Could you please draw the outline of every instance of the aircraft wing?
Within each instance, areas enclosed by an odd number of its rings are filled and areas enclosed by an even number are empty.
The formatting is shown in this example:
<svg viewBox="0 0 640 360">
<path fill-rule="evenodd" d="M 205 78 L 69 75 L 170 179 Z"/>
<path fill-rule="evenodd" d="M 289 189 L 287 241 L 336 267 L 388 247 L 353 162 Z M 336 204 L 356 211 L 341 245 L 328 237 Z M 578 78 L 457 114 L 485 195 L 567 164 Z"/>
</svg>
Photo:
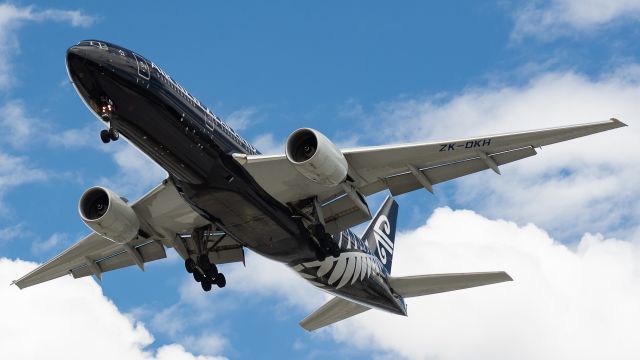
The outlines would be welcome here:
<svg viewBox="0 0 640 360">
<path fill-rule="evenodd" d="M 160 184 L 133 204 L 132 207 L 140 219 L 142 228 L 150 236 L 146 238 L 139 237 L 126 244 L 115 243 L 95 233 L 89 235 L 44 264 L 14 282 L 21 289 L 69 274 L 76 278 L 93 275 L 100 279 L 104 272 L 135 265 L 143 269 L 145 263 L 166 257 L 165 247 L 175 247 L 177 252 L 183 257 L 189 256 L 186 251 L 187 243 L 179 234 L 188 233 L 195 228 L 207 225 L 209 222 L 196 213 L 180 196 L 170 180 L 165 180 Z M 219 263 L 245 260 L 241 248 L 226 245 L 224 252 L 218 253 L 214 252 L 214 262 Z M 227 237 L 224 241 L 234 241 Z"/>
<path fill-rule="evenodd" d="M 499 166 L 508 163 L 532 156 L 536 154 L 535 148 L 625 126 L 622 122 L 616 119 L 611 119 L 607 121 L 530 131 L 437 142 L 365 147 L 341 150 L 349 165 L 349 175 L 353 180 L 353 188 L 362 195 L 367 196 L 389 188 L 393 196 L 422 188 L 432 191 L 433 185 L 484 170 L 491 169 L 499 174 Z M 302 175 L 290 164 L 285 155 L 235 155 L 236 159 L 266 191 L 283 203 L 294 203 L 299 200 L 317 197 L 322 206 L 328 230 L 339 231 L 360 223 L 370 218 L 370 214 L 359 212 L 358 207 L 345 196 L 347 192 L 343 186 L 329 187 L 313 182 Z"/>
</svg>

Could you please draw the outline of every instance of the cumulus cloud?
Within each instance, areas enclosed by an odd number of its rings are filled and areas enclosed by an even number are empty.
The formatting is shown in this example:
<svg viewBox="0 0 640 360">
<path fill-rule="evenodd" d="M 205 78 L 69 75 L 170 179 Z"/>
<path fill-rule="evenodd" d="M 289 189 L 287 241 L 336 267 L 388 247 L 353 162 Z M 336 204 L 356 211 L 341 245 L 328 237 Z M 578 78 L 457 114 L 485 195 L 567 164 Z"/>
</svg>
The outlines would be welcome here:
<svg viewBox="0 0 640 360">
<path fill-rule="evenodd" d="M 206 348 L 219 349 L 231 347 L 224 337 L 205 328 L 200 336 L 187 335 L 189 330 L 214 323 L 220 315 L 243 311 L 242 306 L 252 306 L 251 303 L 267 297 L 285 301 L 272 301 L 272 313 L 275 318 L 281 319 L 299 315 L 291 313 L 290 308 L 299 308 L 309 311 L 321 305 L 325 297 L 316 289 L 308 284 L 299 276 L 285 266 L 248 251 L 245 268 L 241 263 L 225 264 L 220 269 L 229 281 L 224 289 L 205 293 L 199 284 L 194 281 L 191 275 L 186 274 L 179 288 L 180 299 L 174 304 L 151 315 L 150 326 L 154 331 L 163 333 L 188 348 L 206 353 Z"/>
<path fill-rule="evenodd" d="M 640 18 L 640 1 L 636 0 L 550 0 L 546 1 L 531 1 L 515 13 L 515 26 L 512 36 L 517 39 L 526 36 L 532 36 L 547 39 L 577 31 L 589 31 L 616 21 L 633 20 Z"/>
<path fill-rule="evenodd" d="M 32 6 L 20 7 L 10 3 L 0 4 L 0 90 L 7 90 L 15 81 L 12 70 L 12 61 L 13 57 L 20 49 L 19 42 L 15 30 L 25 23 L 32 22 L 54 21 L 70 23 L 73 26 L 79 26 L 84 27 L 89 26 L 94 22 L 94 18 L 77 10 L 45 9 L 41 10 Z"/>
<path fill-rule="evenodd" d="M 120 312 L 112 302 L 102 294 L 101 288 L 91 279 L 75 280 L 68 277 L 20 291 L 16 286 L 7 286 L 9 282 L 33 269 L 35 264 L 22 261 L 0 258 L 0 288 L 0 296 L 3 305 L 0 309 L 0 336 L 3 340 L 0 349 L 0 359 L 34 359 L 51 358 L 84 359 L 88 354 L 97 359 L 128 359 L 163 360 L 167 359 L 202 360 L 222 359 L 222 357 L 195 355 L 185 350 L 183 346 L 176 344 L 162 345 L 155 351 L 148 348 L 155 340 L 142 323 L 134 321 Z"/>
<path fill-rule="evenodd" d="M 228 115 L 225 120 L 231 127 L 237 131 L 243 130 L 245 129 L 256 121 L 255 118 L 257 111 L 252 108 L 246 108 L 237 110 Z"/>
<path fill-rule="evenodd" d="M 267 134 L 262 134 L 253 139 L 252 143 L 262 154 L 269 155 L 280 154 L 284 153 L 284 143 L 278 142 L 274 137 L 273 133 L 265 133 Z"/>
<path fill-rule="evenodd" d="M 634 359 L 640 349 L 640 338 L 635 329 L 640 317 L 640 309 L 636 306 L 640 298 L 640 252 L 637 243 L 605 238 L 600 235 L 585 234 L 573 249 L 553 240 L 546 232 L 533 225 L 519 226 L 512 222 L 488 219 L 471 211 L 454 211 L 448 208 L 438 208 L 422 227 L 397 235 L 393 272 L 395 276 L 433 273 L 505 270 L 514 278 L 512 282 L 407 300 L 409 317 L 400 317 L 372 310 L 324 331 L 337 341 L 365 348 L 374 347 L 381 352 L 413 359 L 600 359 L 605 358 Z"/>
<path fill-rule="evenodd" d="M 111 145 L 115 147 L 108 150 L 113 152 L 113 159 L 118 167 L 118 173 L 107 178 L 101 178 L 99 183 L 111 188 L 122 196 L 131 196 L 131 201 L 142 195 L 158 184 L 167 177 L 166 171 L 153 161 L 146 155 L 131 145 L 123 141 L 118 142 Z"/>
<path fill-rule="evenodd" d="M 62 233 L 55 233 L 44 240 L 38 240 L 32 242 L 32 252 L 37 255 L 41 255 L 42 254 L 61 247 L 64 245 L 69 243 L 70 241 L 68 234 Z"/>
<path fill-rule="evenodd" d="M 28 115 L 23 103 L 19 101 L 9 101 L 0 107 L 0 128 L 3 133 L 2 142 L 8 143 L 10 145 L 15 148 L 23 148 L 30 142 L 38 128 L 38 122 L 32 116 Z"/>
<path fill-rule="evenodd" d="M 27 158 L 26 157 L 14 156 L 0 152 L 0 212 L 6 211 L 5 207 L 2 200 L 7 191 L 15 187 L 34 182 L 43 181 L 47 179 L 47 175 L 45 171 L 31 166 Z"/>
<path fill-rule="evenodd" d="M 466 137 L 527 130 L 603 120 L 616 117 L 627 123 L 629 127 L 549 146 L 539 150 L 537 156 L 504 166 L 501 176 L 488 172 L 468 176 L 454 182 L 455 190 L 452 197 L 461 206 L 476 209 L 485 214 L 525 223 L 530 221 L 563 237 L 580 235 L 580 231 L 607 232 L 621 230 L 630 231 L 640 225 L 640 187 L 632 186 L 640 176 L 640 157 L 629 155 L 637 152 L 636 145 L 640 135 L 640 109 L 636 106 L 640 101 L 640 77 L 634 65 L 597 78 L 591 78 L 575 72 L 556 72 L 541 74 L 524 84 L 517 86 L 483 87 L 467 89 L 458 94 L 425 98 L 408 99 L 380 104 L 364 121 L 367 139 L 379 143 L 458 139 Z M 377 122 L 381 118 L 388 119 L 383 123 Z M 436 195 L 441 194 L 436 185 Z"/>
<path fill-rule="evenodd" d="M 384 358 L 435 359 L 600 359 L 605 358 L 634 359 L 640 349 L 640 337 L 635 330 L 640 318 L 640 271 L 640 249 L 636 242 L 605 238 L 601 235 L 584 234 L 572 248 L 555 241 L 543 230 L 532 224 L 521 226 L 509 221 L 489 219 L 471 211 L 439 208 L 421 227 L 397 235 L 392 274 L 396 276 L 452 272 L 507 271 L 516 281 L 408 300 L 408 318 L 377 311 L 370 311 L 325 329 L 314 335 L 332 339 L 349 347 L 355 346 Z M 284 267 L 256 257 L 250 260 L 244 274 L 232 272 L 237 291 L 254 296 L 274 296 L 285 300 L 286 307 L 301 309 L 306 312 L 317 307 L 326 299 L 325 295 L 295 275 L 284 272 Z"/>
</svg>

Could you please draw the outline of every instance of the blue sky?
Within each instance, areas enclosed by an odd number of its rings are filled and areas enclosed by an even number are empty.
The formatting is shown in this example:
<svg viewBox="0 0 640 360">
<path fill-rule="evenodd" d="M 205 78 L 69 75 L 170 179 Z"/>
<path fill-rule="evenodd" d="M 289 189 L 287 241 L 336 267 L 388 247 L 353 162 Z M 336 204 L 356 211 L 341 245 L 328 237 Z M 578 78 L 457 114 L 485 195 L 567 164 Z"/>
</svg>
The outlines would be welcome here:
<svg viewBox="0 0 640 360">
<path fill-rule="evenodd" d="M 204 2 L 188 6 L 165 2 L 11 2 L 0 5 L 0 127 L 5 135 L 0 140 L 0 257 L 44 262 L 88 233 L 77 214 L 77 200 L 85 189 L 96 184 L 109 186 L 130 199 L 137 198 L 163 178 L 163 172 L 124 142 L 104 146 L 99 140 L 100 125 L 81 102 L 67 79 L 64 59 L 65 49 L 83 39 L 102 39 L 134 50 L 162 66 L 173 78 L 265 152 L 281 152 L 283 140 L 298 127 L 314 127 L 345 147 L 451 138 L 603 120 L 616 115 L 631 125 L 628 129 L 542 150 L 541 156 L 505 168 L 502 176 L 480 174 L 436 187 L 436 196 L 420 191 L 400 197 L 400 228 L 409 240 L 418 231 L 433 231 L 438 220 L 468 214 L 440 212 L 441 217 L 431 217 L 435 208 L 470 209 L 489 224 L 511 221 L 512 226 L 547 234 L 549 241 L 579 256 L 592 243 L 632 247 L 640 240 L 637 148 L 638 134 L 633 128 L 640 94 L 639 2 L 521 1 L 517 3 L 461 1 L 438 4 L 416 1 L 293 2 Z M 298 285 L 281 267 L 250 256 L 246 269 L 229 266 L 228 288 L 209 294 L 196 293 L 179 259 L 172 254 L 171 259 L 149 265 L 145 274 L 134 268 L 106 274 L 101 286 L 104 295 L 123 313 L 146 327 L 156 341 L 143 348 L 152 353 L 166 344 L 180 344 L 188 353 L 243 358 L 466 358 L 436 346 L 426 334 L 424 347 L 384 341 L 373 330 L 351 333 L 345 327 L 311 335 L 299 328 L 298 321 L 325 298 L 309 286 L 296 300 L 286 293 Z M 256 278 L 259 271 L 272 272 L 282 280 Z M 488 352 L 487 357 L 508 357 L 506 353 Z M 383 197 L 373 196 L 370 204 L 375 208 Z M 633 276 L 630 287 L 638 288 L 638 278 Z M 568 354 L 559 350 L 541 355 Z M 584 234 L 600 234 L 596 241 Z M 555 345 L 537 344 L 553 351 Z M 422 226 L 431 218 L 434 227 Z M 400 244 L 398 251 L 412 252 Z M 353 336 L 353 343 L 339 336 Z M 632 268 L 640 264 L 633 256 Z"/>
</svg>

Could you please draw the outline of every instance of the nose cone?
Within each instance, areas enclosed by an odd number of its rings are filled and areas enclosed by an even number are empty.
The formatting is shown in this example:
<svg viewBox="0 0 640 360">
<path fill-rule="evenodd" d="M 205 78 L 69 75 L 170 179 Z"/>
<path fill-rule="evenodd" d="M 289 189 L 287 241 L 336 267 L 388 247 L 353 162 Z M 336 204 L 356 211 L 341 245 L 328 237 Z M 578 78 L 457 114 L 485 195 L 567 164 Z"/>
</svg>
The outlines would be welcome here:
<svg viewBox="0 0 640 360">
<path fill-rule="evenodd" d="M 67 62 L 68 66 L 71 60 L 84 62 L 88 60 L 94 63 L 99 64 L 104 60 L 106 51 L 94 46 L 81 45 L 82 41 L 80 44 L 72 46 L 67 50 Z"/>
</svg>

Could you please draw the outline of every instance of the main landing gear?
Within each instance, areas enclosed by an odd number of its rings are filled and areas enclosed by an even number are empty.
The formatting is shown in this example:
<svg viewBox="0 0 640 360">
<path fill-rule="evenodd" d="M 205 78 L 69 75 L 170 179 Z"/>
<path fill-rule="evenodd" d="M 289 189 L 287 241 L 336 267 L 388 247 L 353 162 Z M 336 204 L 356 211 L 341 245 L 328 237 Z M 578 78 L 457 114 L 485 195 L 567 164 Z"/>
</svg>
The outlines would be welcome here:
<svg viewBox="0 0 640 360">
<path fill-rule="evenodd" d="M 312 225 L 312 234 L 318 242 L 316 250 L 316 258 L 320 261 L 324 261 L 328 255 L 336 258 L 340 256 L 340 249 L 338 245 L 331 235 L 326 232 L 322 224 L 316 224 Z"/>
<path fill-rule="evenodd" d="M 193 275 L 195 281 L 200 283 L 204 291 L 207 292 L 211 290 L 214 284 L 220 288 L 226 287 L 226 279 L 224 275 L 218 271 L 216 264 L 211 262 L 207 254 L 207 250 L 208 234 L 208 227 L 195 230 L 191 235 L 191 239 L 194 243 L 197 253 L 194 259 L 190 257 L 185 260 L 185 267 L 187 271 Z"/>
</svg>

